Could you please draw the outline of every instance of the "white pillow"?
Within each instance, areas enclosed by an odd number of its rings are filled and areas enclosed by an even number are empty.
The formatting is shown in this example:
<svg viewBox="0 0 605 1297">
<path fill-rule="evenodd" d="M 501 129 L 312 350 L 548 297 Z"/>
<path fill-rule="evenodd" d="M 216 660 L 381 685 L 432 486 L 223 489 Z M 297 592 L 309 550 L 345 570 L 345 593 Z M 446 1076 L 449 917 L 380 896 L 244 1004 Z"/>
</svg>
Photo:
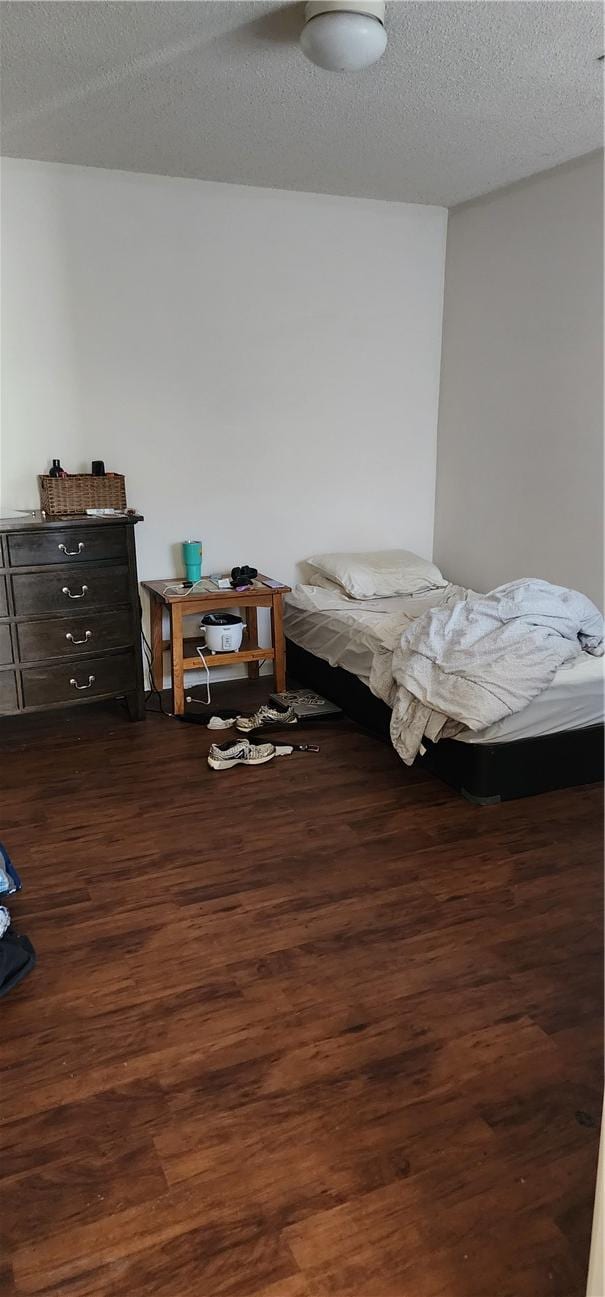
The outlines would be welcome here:
<svg viewBox="0 0 605 1297">
<path fill-rule="evenodd" d="M 445 587 L 447 583 L 439 569 L 431 562 L 405 549 L 359 553 L 337 553 L 316 555 L 307 560 L 308 564 L 330 580 L 338 584 L 352 597 L 358 599 L 367 599 L 407 594 L 411 595 Z"/>
</svg>

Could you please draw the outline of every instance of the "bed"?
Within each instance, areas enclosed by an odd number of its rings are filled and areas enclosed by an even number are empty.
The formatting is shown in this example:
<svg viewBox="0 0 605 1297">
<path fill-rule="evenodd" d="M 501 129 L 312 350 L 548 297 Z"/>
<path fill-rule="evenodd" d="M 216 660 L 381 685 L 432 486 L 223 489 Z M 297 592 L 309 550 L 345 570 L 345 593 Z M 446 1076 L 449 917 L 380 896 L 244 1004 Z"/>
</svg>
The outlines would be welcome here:
<svg viewBox="0 0 605 1297">
<path fill-rule="evenodd" d="M 473 802 L 484 805 L 562 787 L 595 781 L 603 778 L 604 659 L 582 653 L 569 665 L 559 669 L 549 687 L 518 712 L 477 733 L 469 731 L 435 744 L 426 743 L 426 751 L 416 763 L 429 769 Z M 348 715 L 381 737 L 389 737 L 390 711 L 386 704 L 369 690 L 370 675 L 375 654 L 389 654 L 408 623 L 458 590 L 451 586 L 427 594 L 363 600 L 350 600 L 338 586 L 326 582 L 296 587 L 283 603 L 289 674 L 301 684 L 310 686 L 339 704 Z"/>
</svg>

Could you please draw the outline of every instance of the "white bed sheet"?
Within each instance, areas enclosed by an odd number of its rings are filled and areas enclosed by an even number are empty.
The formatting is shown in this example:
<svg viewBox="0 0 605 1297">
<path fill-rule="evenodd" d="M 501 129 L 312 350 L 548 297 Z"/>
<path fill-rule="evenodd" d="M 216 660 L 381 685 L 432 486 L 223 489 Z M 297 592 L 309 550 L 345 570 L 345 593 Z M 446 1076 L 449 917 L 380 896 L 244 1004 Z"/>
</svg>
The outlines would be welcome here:
<svg viewBox="0 0 605 1297">
<path fill-rule="evenodd" d="M 285 634 L 296 644 L 318 657 L 355 675 L 368 686 L 373 655 L 378 651 L 393 650 L 407 622 L 440 603 L 455 590 L 452 586 L 420 596 L 397 596 L 382 600 L 353 601 L 342 594 L 337 586 L 297 586 L 284 601 Z M 605 717 L 605 660 L 582 652 L 572 663 L 560 669 L 546 690 L 520 711 L 477 733 L 469 731 L 459 735 L 455 741 L 478 743 L 509 742 L 602 723 Z"/>
</svg>

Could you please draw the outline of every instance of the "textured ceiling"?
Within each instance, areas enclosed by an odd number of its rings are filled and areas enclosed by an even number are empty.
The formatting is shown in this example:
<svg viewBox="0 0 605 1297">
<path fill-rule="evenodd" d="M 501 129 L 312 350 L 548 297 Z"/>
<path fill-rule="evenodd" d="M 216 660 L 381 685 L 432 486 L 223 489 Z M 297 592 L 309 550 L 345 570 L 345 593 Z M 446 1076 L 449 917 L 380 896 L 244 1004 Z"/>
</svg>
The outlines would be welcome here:
<svg viewBox="0 0 605 1297">
<path fill-rule="evenodd" d="M 307 63 L 297 44 L 304 6 L 224 0 L 120 3 L 7 0 L 1 5 L 3 152 L 14 156 L 257 185 L 451 205 L 599 147 L 602 142 L 602 5 L 578 0 L 473 0 L 469 2 L 397 0 L 387 5 L 388 49 L 381 63 L 358 74 L 331 74 Z"/>
</svg>

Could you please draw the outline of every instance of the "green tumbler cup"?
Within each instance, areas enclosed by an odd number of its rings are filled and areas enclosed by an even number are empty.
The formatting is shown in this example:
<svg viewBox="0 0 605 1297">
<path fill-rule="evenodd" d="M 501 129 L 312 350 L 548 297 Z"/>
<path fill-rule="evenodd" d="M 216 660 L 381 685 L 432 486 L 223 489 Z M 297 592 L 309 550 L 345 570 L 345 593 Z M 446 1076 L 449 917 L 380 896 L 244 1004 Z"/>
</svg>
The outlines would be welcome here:
<svg viewBox="0 0 605 1297">
<path fill-rule="evenodd" d="M 185 569 L 186 579 L 194 584 L 200 580 L 202 564 L 202 543 L 199 541 L 193 541 L 189 540 L 182 543 L 183 560 Z"/>
</svg>

